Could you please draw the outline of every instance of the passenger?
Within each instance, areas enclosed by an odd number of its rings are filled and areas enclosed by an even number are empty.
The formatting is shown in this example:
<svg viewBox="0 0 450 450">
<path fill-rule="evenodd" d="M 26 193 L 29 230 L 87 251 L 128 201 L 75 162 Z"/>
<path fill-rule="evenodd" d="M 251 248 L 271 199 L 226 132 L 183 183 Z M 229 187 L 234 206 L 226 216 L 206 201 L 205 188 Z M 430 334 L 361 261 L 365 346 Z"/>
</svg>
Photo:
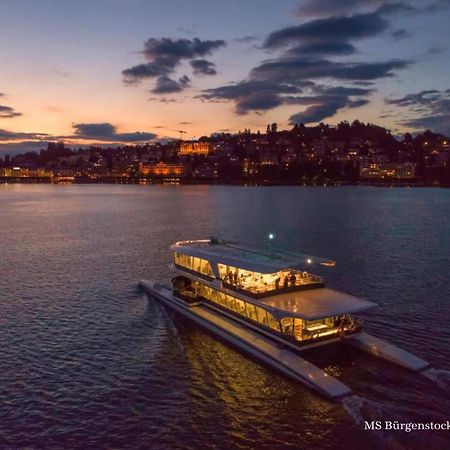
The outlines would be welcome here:
<svg viewBox="0 0 450 450">
<path fill-rule="evenodd" d="M 290 277 L 290 282 L 291 286 L 295 286 L 296 282 L 296 277 L 294 273 L 292 273 Z"/>
<path fill-rule="evenodd" d="M 280 286 L 280 277 L 277 277 L 275 280 L 275 289 L 278 290 Z"/>
<path fill-rule="evenodd" d="M 283 288 L 287 288 L 289 283 L 289 280 L 288 275 L 285 275 L 285 277 L 283 281 Z"/>
<path fill-rule="evenodd" d="M 228 279 L 230 284 L 234 283 L 233 282 L 233 274 L 230 269 L 227 273 L 227 279 Z"/>
</svg>

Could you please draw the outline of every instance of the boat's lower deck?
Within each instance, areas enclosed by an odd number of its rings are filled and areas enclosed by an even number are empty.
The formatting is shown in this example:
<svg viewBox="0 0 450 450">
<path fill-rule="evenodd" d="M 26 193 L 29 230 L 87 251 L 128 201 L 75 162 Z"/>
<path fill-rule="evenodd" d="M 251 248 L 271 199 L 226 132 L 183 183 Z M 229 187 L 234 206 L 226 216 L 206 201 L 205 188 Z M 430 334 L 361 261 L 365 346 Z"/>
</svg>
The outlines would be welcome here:
<svg viewBox="0 0 450 450">
<path fill-rule="evenodd" d="M 237 320 L 245 322 L 260 329 L 262 333 L 274 335 L 299 347 L 305 347 L 332 339 L 336 339 L 355 334 L 361 330 L 361 322 L 349 315 L 334 316 L 313 320 L 305 320 L 287 315 L 278 319 L 266 308 L 261 304 L 252 303 L 234 295 L 229 291 L 223 291 L 195 280 L 189 280 L 183 277 L 178 277 L 173 280 L 174 286 L 174 295 L 189 303 L 199 301 L 220 312 L 232 316 Z"/>
<path fill-rule="evenodd" d="M 214 309 L 200 302 L 182 300 L 173 295 L 172 289 L 149 281 L 141 281 L 140 286 L 148 294 L 160 300 L 170 308 L 182 314 L 224 340 L 264 363 L 278 370 L 293 379 L 304 384 L 328 398 L 334 400 L 348 395 L 352 392 L 348 387 L 301 357 L 298 351 L 312 346 L 300 348 L 276 336 L 262 333 L 260 329 L 226 314 L 222 311 Z M 346 337 L 344 341 L 361 349 L 373 355 L 384 359 L 409 370 L 425 373 L 424 369 L 430 366 L 427 362 L 393 345 L 365 333 L 358 333 L 355 335 Z M 328 339 L 325 343 L 330 343 L 338 339 Z"/>
<path fill-rule="evenodd" d="M 188 303 L 173 296 L 171 289 L 149 282 L 141 281 L 140 285 L 146 292 L 162 301 L 172 309 L 182 314 L 226 341 L 262 362 L 278 370 L 291 378 L 308 386 L 328 398 L 335 399 L 351 394 L 351 390 L 345 385 L 320 369 L 302 358 L 295 352 L 268 336 L 263 335 L 258 331 L 206 306 L 199 303 Z"/>
</svg>

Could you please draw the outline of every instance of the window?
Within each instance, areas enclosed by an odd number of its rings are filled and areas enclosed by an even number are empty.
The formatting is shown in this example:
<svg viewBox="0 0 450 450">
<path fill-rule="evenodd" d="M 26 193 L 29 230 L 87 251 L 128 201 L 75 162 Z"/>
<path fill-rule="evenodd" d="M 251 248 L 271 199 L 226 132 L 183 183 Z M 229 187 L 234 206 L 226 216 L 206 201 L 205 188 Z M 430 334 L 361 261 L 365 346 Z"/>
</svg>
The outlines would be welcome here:
<svg viewBox="0 0 450 450">
<path fill-rule="evenodd" d="M 254 306 L 257 314 L 257 318 L 258 322 L 266 326 L 268 326 L 267 311 L 262 308 Z"/>
<path fill-rule="evenodd" d="M 246 311 L 245 302 L 244 302 L 241 300 L 236 298 L 235 300 L 236 304 L 237 312 L 242 315 L 246 316 Z"/>
<path fill-rule="evenodd" d="M 289 317 L 284 317 L 286 318 L 281 319 L 282 330 L 283 334 L 285 334 L 293 336 L 294 332 L 294 323 L 293 318 Z"/>
<path fill-rule="evenodd" d="M 255 307 L 253 304 L 247 303 L 246 302 L 246 306 L 247 316 L 251 319 L 257 321 L 257 319 Z"/>
<path fill-rule="evenodd" d="M 174 260 L 176 264 L 191 270 L 202 274 L 210 277 L 214 277 L 214 275 L 209 261 L 199 258 L 179 253 L 174 253 Z"/>
<path fill-rule="evenodd" d="M 236 305 L 235 298 L 229 295 L 226 295 L 228 306 L 228 308 L 234 311 L 237 311 Z"/>
<path fill-rule="evenodd" d="M 280 324 L 279 322 L 271 313 L 267 312 L 268 324 L 269 327 L 277 331 L 281 331 L 280 328 Z"/>
</svg>

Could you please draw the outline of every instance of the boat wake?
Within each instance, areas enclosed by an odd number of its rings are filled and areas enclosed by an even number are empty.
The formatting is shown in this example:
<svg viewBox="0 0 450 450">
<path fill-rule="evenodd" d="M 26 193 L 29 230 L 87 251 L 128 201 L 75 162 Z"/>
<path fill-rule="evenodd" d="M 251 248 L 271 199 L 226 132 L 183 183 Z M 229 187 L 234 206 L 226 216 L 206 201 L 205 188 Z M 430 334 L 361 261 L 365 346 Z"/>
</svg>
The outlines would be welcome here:
<svg viewBox="0 0 450 450">
<path fill-rule="evenodd" d="M 450 388 L 450 371 L 443 369 L 438 369 L 430 368 L 422 373 L 426 378 L 436 383 L 439 388 L 446 390 Z"/>
<path fill-rule="evenodd" d="M 374 430 L 370 428 L 372 422 L 381 420 L 381 418 L 390 416 L 389 415 L 388 407 L 378 402 L 356 395 L 350 395 L 342 399 L 342 404 L 344 408 L 349 415 L 358 426 L 365 430 L 372 430 L 368 432 L 376 439 L 376 446 L 383 450 L 387 449 L 406 450 L 406 447 L 399 442 L 393 435 L 381 430 Z"/>
</svg>

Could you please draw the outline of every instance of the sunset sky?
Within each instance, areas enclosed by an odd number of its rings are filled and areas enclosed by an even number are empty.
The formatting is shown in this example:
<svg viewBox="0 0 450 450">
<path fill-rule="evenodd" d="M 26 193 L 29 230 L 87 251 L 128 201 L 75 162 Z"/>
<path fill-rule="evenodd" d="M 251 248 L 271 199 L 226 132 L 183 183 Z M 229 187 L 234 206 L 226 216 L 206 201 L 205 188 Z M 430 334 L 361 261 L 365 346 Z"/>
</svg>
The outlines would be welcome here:
<svg viewBox="0 0 450 450">
<path fill-rule="evenodd" d="M 38 0 L 0 0 L 0 155 L 42 148 L 48 140 L 65 140 L 69 145 L 99 143 L 138 143 L 179 136 L 178 130 L 185 130 L 187 139 L 222 131 L 264 130 L 268 123 L 277 122 L 282 129 L 301 122 L 312 124 L 322 121 L 333 124 L 343 120 L 373 122 L 390 128 L 396 132 L 419 131 L 428 128 L 450 135 L 450 47 L 448 33 L 450 18 L 450 0 L 413 1 L 353 0 L 228 0 L 223 2 L 202 0 Z"/>
</svg>

